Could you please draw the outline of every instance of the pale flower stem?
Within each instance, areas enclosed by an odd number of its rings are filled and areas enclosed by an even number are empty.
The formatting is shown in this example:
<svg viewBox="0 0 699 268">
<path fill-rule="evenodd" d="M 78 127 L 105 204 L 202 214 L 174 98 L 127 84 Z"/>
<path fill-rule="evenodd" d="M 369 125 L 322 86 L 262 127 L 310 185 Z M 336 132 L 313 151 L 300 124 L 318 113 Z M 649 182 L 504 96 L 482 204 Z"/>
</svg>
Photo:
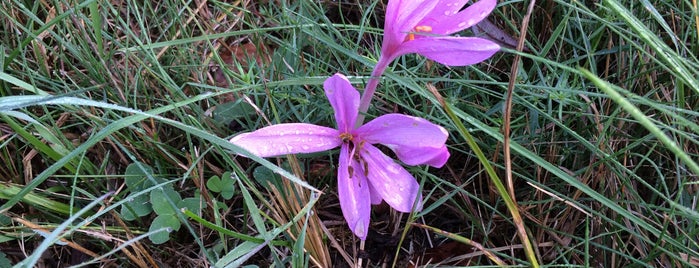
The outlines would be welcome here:
<svg viewBox="0 0 699 268">
<path fill-rule="evenodd" d="M 380 58 L 371 74 L 371 77 L 364 90 L 360 99 L 359 112 L 356 123 L 355 127 L 358 127 L 362 125 L 365 117 L 364 114 L 366 114 L 381 77 L 381 76 L 387 67 L 390 62 L 389 58 L 381 57 Z"/>
</svg>

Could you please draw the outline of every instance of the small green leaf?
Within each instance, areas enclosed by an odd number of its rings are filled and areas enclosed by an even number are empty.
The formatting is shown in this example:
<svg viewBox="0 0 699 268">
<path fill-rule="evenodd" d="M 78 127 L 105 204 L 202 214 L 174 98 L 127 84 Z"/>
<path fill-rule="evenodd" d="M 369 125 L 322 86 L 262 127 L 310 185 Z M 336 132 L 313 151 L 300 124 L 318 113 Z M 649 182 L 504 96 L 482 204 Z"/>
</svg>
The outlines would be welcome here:
<svg viewBox="0 0 699 268">
<path fill-rule="evenodd" d="M 232 176 L 231 172 L 226 172 L 222 174 L 221 181 L 221 197 L 222 197 L 227 200 L 231 199 L 235 194 L 235 180 L 230 176 Z"/>
<path fill-rule="evenodd" d="M 185 208 L 190 211 L 194 212 L 197 215 L 201 216 L 201 213 L 202 209 L 206 208 L 206 202 L 203 202 L 200 197 L 189 197 L 191 198 L 186 198 L 181 200 L 178 204 L 178 208 Z"/>
<path fill-rule="evenodd" d="M 150 192 L 150 200 L 154 211 L 159 215 L 175 215 L 178 208 L 173 207 L 168 199 L 169 199 L 176 205 L 180 203 L 182 199 L 178 193 L 174 189 L 171 185 L 166 185 L 160 189 L 156 189 Z"/>
<path fill-rule="evenodd" d="M 152 222 L 150 226 L 149 231 L 155 231 L 162 228 L 169 228 L 174 231 L 178 231 L 181 226 L 181 224 L 177 217 L 173 215 L 158 215 Z M 169 232 L 159 232 L 149 235 L 149 239 L 155 244 L 161 244 L 167 242 L 169 239 Z"/>
<path fill-rule="evenodd" d="M 224 172 L 220 178 L 217 176 L 213 176 L 207 181 L 206 185 L 209 190 L 216 193 L 220 193 L 223 198 L 227 200 L 231 199 L 235 193 L 235 181 L 231 176 L 231 172 Z"/>
<path fill-rule="evenodd" d="M 151 205 L 148 201 L 148 196 L 144 195 L 140 195 L 135 197 L 126 197 L 131 199 L 127 202 L 121 205 L 121 214 L 123 219 L 129 221 L 135 220 L 136 218 L 144 216 L 149 214 L 153 211 Z"/>
<path fill-rule="evenodd" d="M 137 162 L 129 165 L 126 169 L 124 174 L 125 176 L 125 182 L 127 186 L 132 192 L 140 190 L 152 186 L 152 183 L 148 182 L 147 178 L 147 174 L 154 174 L 153 169 L 149 166 L 143 163 Z"/>
<path fill-rule="evenodd" d="M 217 176 L 213 176 L 207 180 L 206 185 L 209 190 L 216 193 L 220 193 L 222 191 L 222 187 L 223 187 L 221 179 Z"/>
</svg>

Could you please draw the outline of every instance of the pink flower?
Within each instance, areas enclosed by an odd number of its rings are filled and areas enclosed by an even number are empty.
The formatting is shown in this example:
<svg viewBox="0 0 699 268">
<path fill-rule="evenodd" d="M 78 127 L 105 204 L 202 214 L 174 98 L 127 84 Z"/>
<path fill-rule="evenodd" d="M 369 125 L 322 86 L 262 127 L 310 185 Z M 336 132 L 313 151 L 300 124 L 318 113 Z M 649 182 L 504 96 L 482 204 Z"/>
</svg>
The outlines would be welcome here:
<svg viewBox="0 0 699 268">
<path fill-rule="evenodd" d="M 416 53 L 443 64 L 454 66 L 463 66 L 478 63 L 490 57 L 501 48 L 497 44 L 489 40 L 473 37 L 451 37 L 450 35 L 468 28 L 478 23 L 490 14 L 497 4 L 497 0 L 479 0 L 463 10 L 460 10 L 468 0 L 428 0 L 424 1 L 412 0 L 390 0 L 387 7 L 384 29 L 384 37 L 381 58 L 386 58 L 386 62 L 389 63 L 398 56 L 410 53 Z"/>
<path fill-rule="evenodd" d="M 462 11 L 461 9 L 468 0 L 389 0 L 386 12 L 384 27 L 384 37 L 380 57 L 371 75 L 372 77 L 367 84 L 360 102 L 360 113 L 366 113 L 379 81 L 380 77 L 391 62 L 398 57 L 405 54 L 416 53 L 443 64 L 453 66 L 464 66 L 478 63 L 490 57 L 500 49 L 499 45 L 489 40 L 475 37 L 453 37 L 449 35 L 466 29 L 478 23 L 490 14 L 497 4 L 497 0 L 480 0 Z M 361 124 L 364 117 L 360 115 L 357 121 Z"/>
<path fill-rule="evenodd" d="M 357 119 L 359 102 L 359 93 L 342 74 L 337 74 L 324 81 L 325 92 L 333 108 L 338 129 L 303 123 L 278 124 L 233 137 L 230 141 L 256 155 L 266 157 L 300 153 L 310 153 L 328 150 L 340 146 L 340 153 L 338 167 L 338 191 L 342 212 L 351 230 L 363 241 L 366 237 L 369 225 L 371 204 L 379 204 L 383 200 L 396 210 L 402 212 L 410 212 L 417 200 L 417 210 L 421 209 L 422 197 L 416 179 L 401 166 L 373 145 L 380 144 L 392 150 L 403 163 L 410 165 L 425 164 L 436 167 L 442 167 L 450 156 L 445 144 L 448 134 L 446 130 L 424 119 L 400 114 L 385 114 L 357 128 L 354 127 Z"/>
</svg>

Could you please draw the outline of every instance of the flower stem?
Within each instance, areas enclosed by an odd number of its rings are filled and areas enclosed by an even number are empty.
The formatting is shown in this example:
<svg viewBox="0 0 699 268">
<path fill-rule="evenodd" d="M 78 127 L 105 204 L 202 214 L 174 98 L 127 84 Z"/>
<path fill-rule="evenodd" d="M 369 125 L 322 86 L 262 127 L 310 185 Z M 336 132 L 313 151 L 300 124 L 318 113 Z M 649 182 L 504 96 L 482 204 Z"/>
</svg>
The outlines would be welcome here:
<svg viewBox="0 0 699 268">
<path fill-rule="evenodd" d="M 361 97 L 360 101 L 359 110 L 359 114 L 356 121 L 356 128 L 362 125 L 367 111 L 377 87 L 380 80 L 381 76 L 387 67 L 390 62 L 388 58 L 384 57 L 380 57 L 378 61 L 371 74 L 371 77 L 364 90 Z"/>
</svg>

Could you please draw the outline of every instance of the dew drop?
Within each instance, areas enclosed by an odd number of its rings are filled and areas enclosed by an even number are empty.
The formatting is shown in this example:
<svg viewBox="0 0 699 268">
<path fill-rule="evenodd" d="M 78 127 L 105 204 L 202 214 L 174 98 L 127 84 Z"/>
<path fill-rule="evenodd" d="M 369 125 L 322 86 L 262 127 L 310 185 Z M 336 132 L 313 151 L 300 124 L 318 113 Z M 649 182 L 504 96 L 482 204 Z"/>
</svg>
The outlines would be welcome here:
<svg viewBox="0 0 699 268">
<path fill-rule="evenodd" d="M 390 173 L 397 174 L 398 172 L 398 170 L 395 164 L 390 164 L 386 166 L 386 171 L 388 171 Z"/>
<path fill-rule="evenodd" d="M 458 27 L 461 28 L 465 27 L 466 23 L 467 22 L 462 22 L 458 24 Z"/>
<path fill-rule="evenodd" d="M 310 147 L 306 145 L 302 145 L 302 149 L 305 151 L 309 150 L 310 148 Z"/>
<path fill-rule="evenodd" d="M 405 188 L 403 187 L 399 187 L 399 191 L 401 192 L 405 191 Z"/>
</svg>

